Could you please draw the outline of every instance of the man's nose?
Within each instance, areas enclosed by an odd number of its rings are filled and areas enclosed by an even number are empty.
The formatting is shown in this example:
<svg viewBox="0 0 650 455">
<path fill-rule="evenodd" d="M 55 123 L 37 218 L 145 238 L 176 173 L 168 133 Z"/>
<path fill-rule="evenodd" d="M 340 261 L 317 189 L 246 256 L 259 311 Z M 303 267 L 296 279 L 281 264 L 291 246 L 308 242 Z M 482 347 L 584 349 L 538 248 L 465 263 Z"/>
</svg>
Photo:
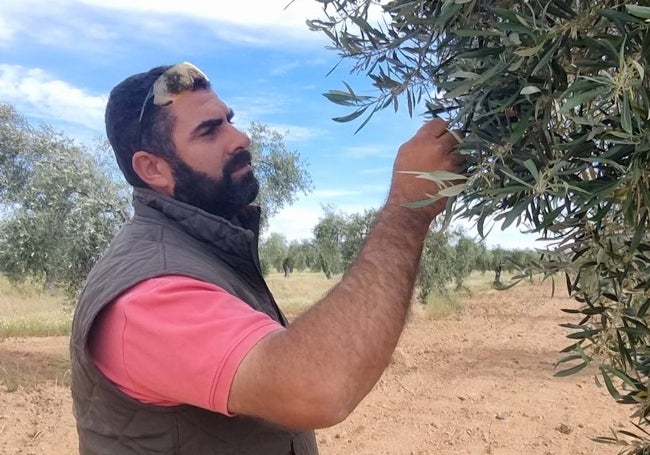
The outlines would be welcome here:
<svg viewBox="0 0 650 455">
<path fill-rule="evenodd" d="M 242 136 L 243 143 L 246 144 L 242 147 L 246 149 L 250 148 L 251 142 L 250 138 L 248 134 L 242 131 L 239 131 L 239 132 Z"/>
<path fill-rule="evenodd" d="M 250 138 L 247 133 L 237 128 L 231 124 L 235 134 L 234 141 L 236 141 L 236 149 L 248 149 L 251 144 Z"/>
</svg>

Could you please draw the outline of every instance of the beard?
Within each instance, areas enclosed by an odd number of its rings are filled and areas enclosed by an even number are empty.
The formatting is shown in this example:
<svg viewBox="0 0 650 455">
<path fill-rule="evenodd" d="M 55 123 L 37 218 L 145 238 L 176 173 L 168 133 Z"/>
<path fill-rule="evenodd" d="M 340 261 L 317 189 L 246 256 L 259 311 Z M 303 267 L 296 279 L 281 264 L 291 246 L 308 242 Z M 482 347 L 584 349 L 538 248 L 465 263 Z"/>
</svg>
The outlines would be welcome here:
<svg viewBox="0 0 650 455">
<path fill-rule="evenodd" d="M 241 150 L 230 158 L 224 166 L 222 178 L 214 178 L 205 173 L 194 169 L 176 156 L 170 161 L 175 182 L 173 198 L 225 219 L 230 219 L 242 209 L 254 201 L 259 191 L 259 184 L 253 172 L 247 172 L 243 175 L 235 178 L 233 174 L 238 170 L 251 163 L 251 153 L 247 150 Z"/>
</svg>

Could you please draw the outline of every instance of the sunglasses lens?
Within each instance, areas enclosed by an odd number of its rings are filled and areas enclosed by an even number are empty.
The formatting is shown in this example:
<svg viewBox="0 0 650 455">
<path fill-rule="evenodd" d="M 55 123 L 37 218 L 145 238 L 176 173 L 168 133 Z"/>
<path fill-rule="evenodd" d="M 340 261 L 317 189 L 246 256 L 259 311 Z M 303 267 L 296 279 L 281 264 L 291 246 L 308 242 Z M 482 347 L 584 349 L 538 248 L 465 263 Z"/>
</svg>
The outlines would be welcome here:
<svg viewBox="0 0 650 455">
<path fill-rule="evenodd" d="M 195 66 L 189 63 L 185 62 L 174 66 L 161 75 L 156 81 L 153 86 L 153 104 L 160 106 L 164 106 L 170 104 L 177 95 L 184 91 L 192 90 L 196 80 L 208 80 L 207 76 Z"/>
<path fill-rule="evenodd" d="M 184 91 L 193 90 L 196 81 L 199 80 L 209 81 L 208 77 L 199 69 L 195 66 L 187 62 L 183 62 L 168 69 L 157 79 L 149 90 L 142 104 L 138 121 L 139 127 L 139 136 L 138 143 L 140 148 L 142 145 L 142 123 L 146 108 L 149 101 L 151 98 L 154 105 L 163 106 L 171 104 L 176 96 Z"/>
</svg>

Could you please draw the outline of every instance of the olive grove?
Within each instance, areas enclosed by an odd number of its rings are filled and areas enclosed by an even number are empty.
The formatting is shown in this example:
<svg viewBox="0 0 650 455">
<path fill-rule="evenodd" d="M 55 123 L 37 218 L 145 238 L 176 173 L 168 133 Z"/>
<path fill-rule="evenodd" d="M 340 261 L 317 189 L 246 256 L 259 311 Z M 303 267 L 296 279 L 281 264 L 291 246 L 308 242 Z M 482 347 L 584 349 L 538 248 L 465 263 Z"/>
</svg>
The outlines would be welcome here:
<svg viewBox="0 0 650 455">
<path fill-rule="evenodd" d="M 10 105 L 0 103 L 0 273 L 14 281 L 35 280 L 49 290 L 61 289 L 72 299 L 81 288 L 88 272 L 122 224 L 131 217 L 130 191 L 116 167 L 111 149 L 106 139 L 99 139 L 90 147 L 81 144 L 46 125 L 33 126 Z M 285 143 L 283 135 L 259 122 L 253 122 L 248 132 L 251 138 L 251 153 L 261 187 L 257 202 L 263 210 L 262 229 L 266 226 L 268 217 L 294 201 L 298 192 L 308 192 L 311 187 L 311 180 L 298 152 L 289 150 Z"/>
</svg>

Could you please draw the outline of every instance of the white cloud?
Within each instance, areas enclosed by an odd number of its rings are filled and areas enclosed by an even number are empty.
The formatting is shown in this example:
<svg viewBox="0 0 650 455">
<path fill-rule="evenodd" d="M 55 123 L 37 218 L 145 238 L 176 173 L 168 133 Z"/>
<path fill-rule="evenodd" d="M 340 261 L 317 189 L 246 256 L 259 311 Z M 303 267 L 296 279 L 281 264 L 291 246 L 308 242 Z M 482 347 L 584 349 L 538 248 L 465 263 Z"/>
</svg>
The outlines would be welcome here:
<svg viewBox="0 0 650 455">
<path fill-rule="evenodd" d="M 244 26 L 259 28 L 269 26 L 277 28 L 304 29 L 304 18 L 320 16 L 321 7 L 315 1 L 297 1 L 287 8 L 289 0 L 251 0 L 225 1 L 185 0 L 181 1 L 169 0 L 113 0 L 109 1 L 101 0 L 81 0 L 82 3 L 96 7 L 136 13 L 154 13 L 189 17 L 204 20 L 212 20 Z"/>
<path fill-rule="evenodd" d="M 317 199 L 310 200 L 302 200 L 290 207 L 284 209 L 270 220 L 268 233 L 282 233 L 289 241 L 313 238 L 313 229 L 323 215 L 323 209 L 321 204 Z M 536 241 L 537 236 L 533 234 L 526 234 L 521 232 L 514 227 L 510 227 L 504 231 L 495 229 L 489 233 L 484 241 L 489 248 L 499 247 L 507 249 L 545 249 L 548 242 Z M 352 204 L 334 205 L 335 210 L 348 214 L 361 213 L 368 208 L 379 208 L 379 206 Z M 476 242 L 480 240 L 475 228 L 464 222 L 458 222 L 453 225 L 465 227 L 467 235 L 474 236 Z"/>
<path fill-rule="evenodd" d="M 0 64 L 0 101 L 12 104 L 18 111 L 27 116 L 45 119 L 79 124 L 98 132 L 103 131 L 103 114 L 107 99 L 107 95 L 93 95 L 64 81 L 58 80 L 41 69 L 37 68 L 27 68 L 17 65 Z"/>
<path fill-rule="evenodd" d="M 536 241 L 538 236 L 536 234 L 524 233 L 520 232 L 516 227 L 510 227 L 505 230 L 500 230 L 500 228 L 496 228 L 488 234 L 485 240 L 489 247 L 494 247 L 499 246 L 505 249 L 545 249 L 548 242 Z"/>
<path fill-rule="evenodd" d="M 233 96 L 223 100 L 235 111 L 235 122 L 243 125 L 247 125 L 252 121 L 257 120 L 266 116 L 276 114 L 283 111 L 285 107 L 289 105 L 287 98 L 276 94 L 269 93 L 263 96 Z M 220 97 L 219 81 L 212 82 L 213 89 Z"/>
<path fill-rule="evenodd" d="M 323 207 L 331 204 L 337 212 L 342 212 L 347 214 L 360 213 L 369 208 L 378 208 L 379 203 L 359 197 L 361 191 L 330 189 L 328 190 L 317 190 L 306 196 L 301 196 L 292 206 L 284 208 L 281 212 L 270 219 L 268 233 L 282 233 L 289 241 L 294 240 L 309 239 L 313 237 L 312 233 L 313 228 L 324 214 Z"/>
<path fill-rule="evenodd" d="M 297 1 L 285 9 L 290 0 L 248 0 L 207 2 L 203 0 L 59 0 L 8 0 L 0 3 L 0 25 L 20 24 L 20 31 L 34 37 L 40 42 L 83 45 L 88 36 L 110 38 L 113 33 L 132 33 L 135 39 L 163 39 L 175 34 L 174 24 L 190 21 L 201 25 L 223 40 L 266 46 L 291 43 L 295 46 L 311 45 L 324 42 L 324 35 L 308 31 L 305 19 L 322 16 L 320 3 L 313 1 Z M 87 13 L 102 13 L 113 15 L 119 22 L 114 30 L 103 28 L 91 18 Z M 16 27 L 12 28 L 3 26 L 0 35 L 0 43 L 17 39 Z M 69 42 L 73 34 L 85 39 Z M 172 45 L 179 39 L 177 34 L 176 39 L 167 43 Z"/>
<path fill-rule="evenodd" d="M 353 159 L 380 158 L 390 158 L 394 157 L 395 152 L 392 150 L 388 150 L 382 146 L 370 144 L 371 145 L 354 146 L 345 148 L 342 153 L 345 157 Z"/>
<path fill-rule="evenodd" d="M 518 226 L 512 225 L 504 230 L 501 229 L 501 223 L 497 223 L 492 220 L 487 220 L 484 227 L 484 233 L 486 236 L 483 241 L 489 248 L 500 247 L 506 249 L 545 249 L 551 242 L 537 240 L 539 236 L 535 233 L 523 232 L 529 230 L 523 226 Z M 475 222 L 464 220 L 457 220 L 452 223 L 455 227 L 460 227 L 465 231 L 467 235 L 474 237 L 475 241 L 481 241 Z"/>
<path fill-rule="evenodd" d="M 17 24 L 13 23 L 6 18 L 0 16 L 0 46 L 7 45 L 13 40 L 17 32 Z"/>
<path fill-rule="evenodd" d="M 282 233 L 289 241 L 313 238 L 313 229 L 323 215 L 323 206 L 332 205 L 335 210 L 346 214 L 362 213 L 369 208 L 379 209 L 383 203 L 383 199 L 379 197 L 374 200 L 367 198 L 368 192 L 361 190 L 357 191 L 338 189 L 317 190 L 306 196 L 299 197 L 295 204 L 286 208 L 269 220 L 269 226 L 268 233 Z M 511 226 L 502 232 L 499 225 L 487 224 L 486 231 L 487 237 L 483 240 L 488 248 L 501 247 L 507 249 L 544 249 L 550 242 L 537 241 L 537 234 L 522 233 L 518 227 Z M 453 227 L 460 227 L 476 241 L 480 241 L 475 224 L 467 220 L 457 220 L 452 223 Z M 388 188 L 383 188 L 384 192 Z"/>
<path fill-rule="evenodd" d="M 283 135 L 287 141 L 296 142 L 305 142 L 326 134 L 326 131 L 318 128 L 306 127 L 295 125 L 270 123 L 268 126 Z"/>
<path fill-rule="evenodd" d="M 273 76 L 280 76 L 284 75 L 297 68 L 301 67 L 301 63 L 297 61 L 280 65 L 270 70 L 269 74 Z"/>
<path fill-rule="evenodd" d="M 337 189 L 319 189 L 321 190 L 316 190 L 312 193 L 313 197 L 319 199 L 338 198 L 350 196 L 354 196 L 360 194 L 360 192 L 355 190 Z"/>
<path fill-rule="evenodd" d="M 283 76 L 291 72 L 296 69 L 304 67 L 317 67 L 329 64 L 325 58 L 310 58 L 312 59 L 300 60 L 295 60 L 293 61 L 277 65 L 268 72 L 272 76 Z M 309 89 L 310 85 L 303 87 Z"/>
<path fill-rule="evenodd" d="M 93 50 L 97 55 L 111 52 L 109 42 L 119 37 L 120 28 L 114 24 L 109 25 L 98 21 L 80 11 L 79 1 L 71 0 L 52 0 L 46 1 L 38 0 L 0 1 L 0 45 L 9 46 L 20 46 L 26 43 L 32 42 L 72 52 L 79 52 L 83 50 Z"/>
<path fill-rule="evenodd" d="M 384 166 L 386 167 L 372 168 L 362 169 L 358 172 L 362 175 L 389 175 L 392 171 L 392 167 L 390 166 Z"/>
<path fill-rule="evenodd" d="M 308 203 L 297 203 L 286 208 L 269 220 L 269 233 L 280 233 L 284 235 L 288 241 L 296 240 L 309 239 L 313 237 L 312 232 L 313 228 L 317 223 L 323 212 L 321 206 Z"/>
</svg>

